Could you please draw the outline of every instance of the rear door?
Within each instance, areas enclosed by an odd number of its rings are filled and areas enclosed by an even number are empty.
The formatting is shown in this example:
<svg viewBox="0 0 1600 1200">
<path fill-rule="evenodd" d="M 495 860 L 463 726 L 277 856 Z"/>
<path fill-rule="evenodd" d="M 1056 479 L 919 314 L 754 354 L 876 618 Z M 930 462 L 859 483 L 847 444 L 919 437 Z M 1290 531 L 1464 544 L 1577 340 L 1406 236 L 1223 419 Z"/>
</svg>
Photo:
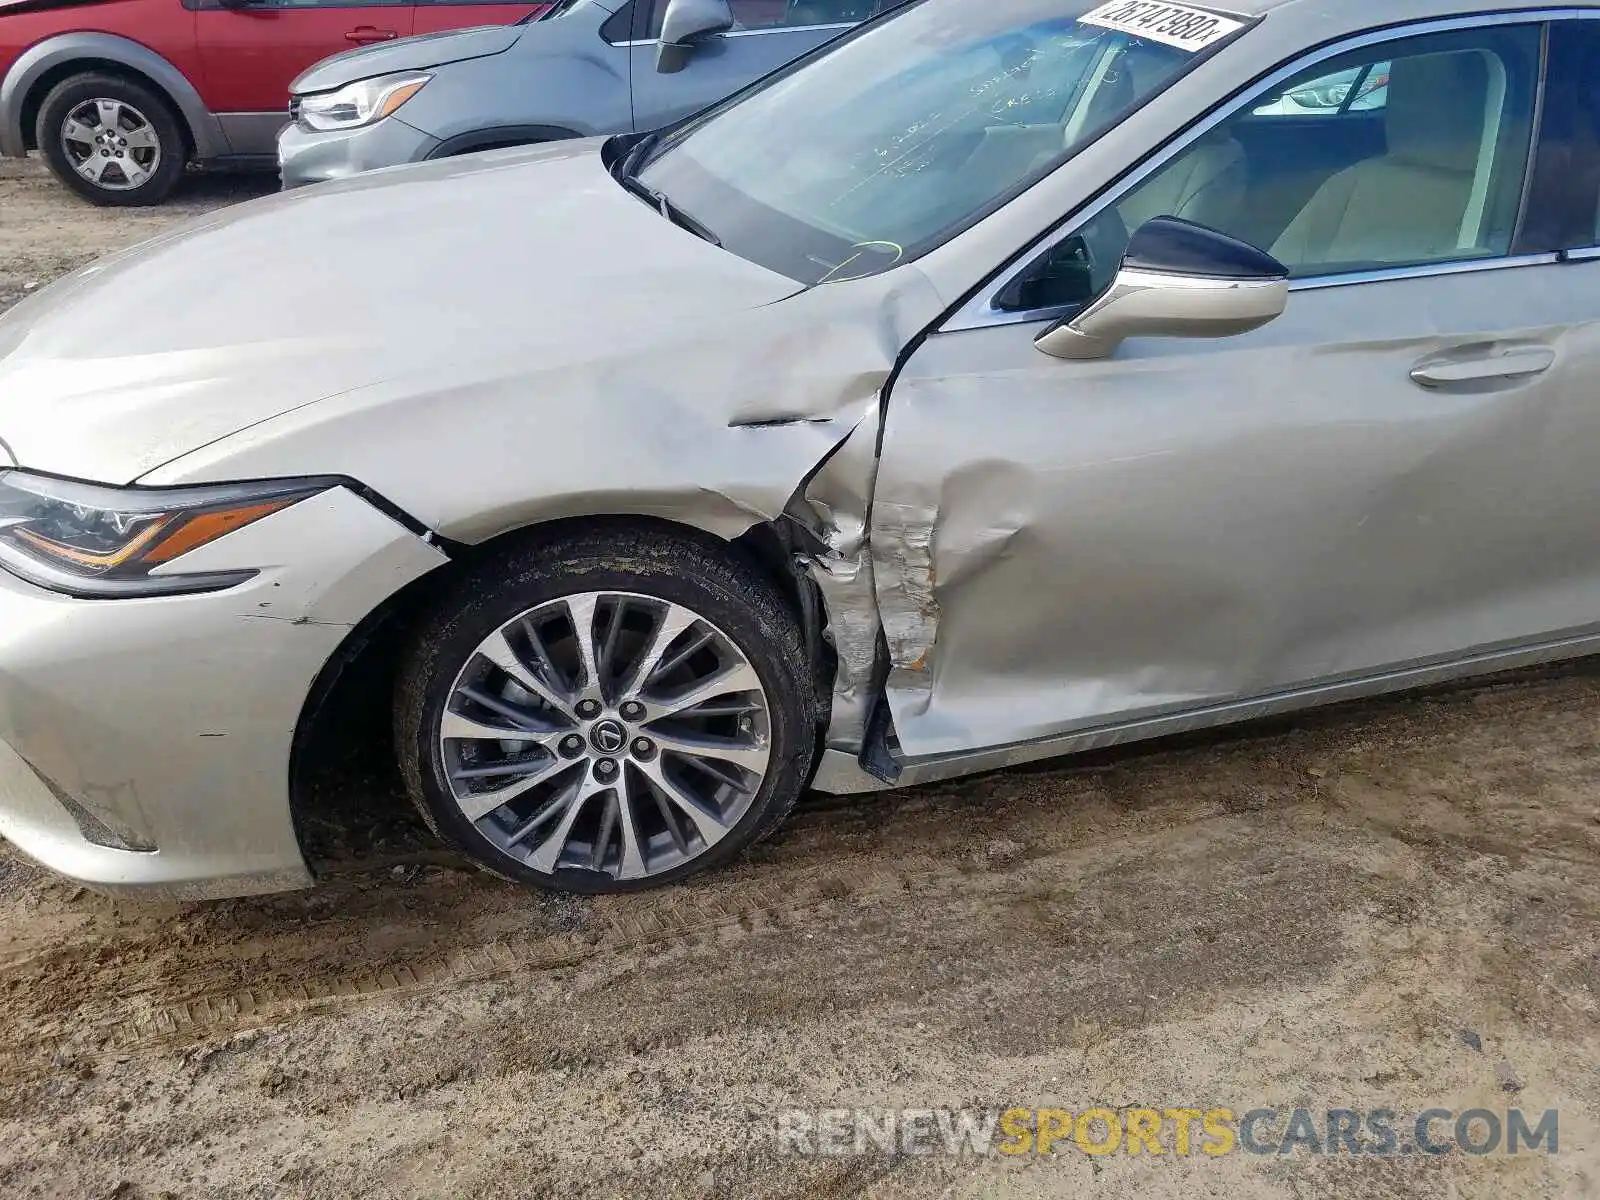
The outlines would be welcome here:
<svg viewBox="0 0 1600 1200">
<path fill-rule="evenodd" d="M 874 12 L 873 0 L 730 0 L 736 27 L 698 45 L 683 70 L 665 75 L 656 71 L 657 40 L 668 0 L 654 0 L 647 25 L 631 49 L 634 128 L 641 132 L 673 123 L 704 108 L 822 44 L 842 34 Z"/>
<path fill-rule="evenodd" d="M 264 0 L 225 7 L 217 0 L 195 0 L 198 6 L 196 31 L 203 74 L 203 97 L 211 110 L 222 116 L 225 130 L 236 153 L 271 153 L 277 127 L 286 119 L 289 84 L 299 73 L 321 59 L 361 46 L 411 35 L 415 11 L 411 1 L 386 3 L 378 0 Z"/>
<path fill-rule="evenodd" d="M 509 25 L 543 12 L 551 6 L 548 0 L 540 0 L 536 3 L 493 3 L 482 0 L 420 0 L 415 9 L 414 33 L 423 34 L 486 25 Z"/>
</svg>

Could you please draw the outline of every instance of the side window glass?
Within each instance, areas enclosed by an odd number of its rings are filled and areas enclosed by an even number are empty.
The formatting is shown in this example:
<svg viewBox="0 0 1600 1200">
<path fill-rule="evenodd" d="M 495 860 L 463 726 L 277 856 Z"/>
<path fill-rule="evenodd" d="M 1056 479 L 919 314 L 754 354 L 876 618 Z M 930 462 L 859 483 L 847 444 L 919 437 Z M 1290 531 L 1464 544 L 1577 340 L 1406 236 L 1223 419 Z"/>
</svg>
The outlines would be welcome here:
<svg viewBox="0 0 1600 1200">
<path fill-rule="evenodd" d="M 1526 251 L 1575 250 L 1591 252 L 1600 245 L 1600 21 L 1572 19 L 1555 23 L 1552 28 L 1538 155 L 1519 244 Z"/>
<path fill-rule="evenodd" d="M 734 19 L 734 31 L 750 31 L 832 24 L 856 23 L 871 17 L 878 8 L 878 0 L 729 0 Z M 658 38 L 668 0 L 655 0 L 649 36 Z"/>
<path fill-rule="evenodd" d="M 1365 113 L 1383 109 L 1387 103 L 1390 62 L 1380 62 L 1323 76 L 1283 91 L 1252 110 L 1254 116 L 1323 117 Z"/>
<path fill-rule="evenodd" d="M 369 7 L 398 7 L 409 6 L 414 0 L 264 0 L 258 7 L 281 10 L 326 9 L 332 8 Z M 227 7 L 222 4 L 200 3 L 198 7 L 204 9 Z"/>
<path fill-rule="evenodd" d="M 786 25 L 785 17 L 789 7 L 787 0 L 731 0 L 730 4 L 735 20 L 735 29 L 763 29 Z"/>
<path fill-rule="evenodd" d="M 614 45 L 633 40 L 634 0 L 628 0 L 600 25 L 600 32 L 603 39 Z"/>
<path fill-rule="evenodd" d="M 996 302 L 1013 311 L 1080 305 L 1110 284 L 1132 232 L 1158 215 L 1181 217 L 1237 237 L 1275 255 L 1298 278 L 1505 256 L 1510 252 L 1527 172 L 1541 52 L 1537 25 L 1463 31 L 1395 41 L 1326 62 L 1293 79 L 1269 100 L 1254 99 L 1031 266 Z"/>
<path fill-rule="evenodd" d="M 874 0 L 732 0 L 736 19 L 744 27 L 765 27 L 769 25 L 796 26 L 857 23 L 873 15 L 876 6 Z M 772 5 L 781 9 L 781 16 L 765 25 L 756 23 L 756 12 L 751 12 L 749 25 L 741 9 L 759 10 L 763 12 Z"/>
</svg>

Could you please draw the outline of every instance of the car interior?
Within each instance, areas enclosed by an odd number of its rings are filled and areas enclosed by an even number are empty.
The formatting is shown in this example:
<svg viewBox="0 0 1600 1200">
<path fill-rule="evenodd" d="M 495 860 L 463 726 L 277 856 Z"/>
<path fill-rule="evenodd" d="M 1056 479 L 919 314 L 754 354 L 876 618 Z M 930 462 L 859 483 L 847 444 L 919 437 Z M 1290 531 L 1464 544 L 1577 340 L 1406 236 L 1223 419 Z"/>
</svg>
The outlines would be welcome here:
<svg viewBox="0 0 1600 1200">
<path fill-rule="evenodd" d="M 1509 247 L 1519 203 L 1530 136 L 1534 63 L 1511 50 L 1504 52 L 1482 48 L 1436 50 L 1393 59 L 1385 103 L 1359 109 L 1347 104 L 1322 112 L 1284 113 L 1285 106 L 1260 103 L 1224 122 L 1072 236 L 1058 243 L 1001 294 L 999 307 L 1021 311 L 1083 304 L 1108 285 L 1132 232 L 1156 216 L 1175 216 L 1214 228 L 1267 250 L 1299 277 L 1504 254 Z"/>
</svg>

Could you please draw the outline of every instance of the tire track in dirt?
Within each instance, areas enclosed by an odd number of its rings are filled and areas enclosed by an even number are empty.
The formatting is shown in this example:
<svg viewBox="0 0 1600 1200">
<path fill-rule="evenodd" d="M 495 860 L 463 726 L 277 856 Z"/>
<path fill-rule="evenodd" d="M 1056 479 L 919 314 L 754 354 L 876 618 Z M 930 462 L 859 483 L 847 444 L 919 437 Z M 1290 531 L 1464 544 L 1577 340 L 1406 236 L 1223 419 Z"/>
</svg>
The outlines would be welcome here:
<svg viewBox="0 0 1600 1200">
<path fill-rule="evenodd" d="M 527 936 L 485 943 L 446 954 L 433 955 L 381 969 L 273 985 L 207 993 L 183 1003 L 164 1006 L 147 1015 L 102 1026 L 90 1036 L 108 1052 L 116 1055 L 168 1051 L 217 1034 L 232 1034 L 324 1014 L 345 1006 L 401 996 L 413 997 L 524 973 L 530 974 L 580 966 L 597 959 L 739 936 L 754 936 L 788 927 L 796 917 L 829 905 L 827 898 L 793 904 L 775 895 L 759 894 L 737 905 L 713 903 L 646 913 L 630 921 L 614 920 L 595 941 L 575 935 Z"/>
<path fill-rule="evenodd" d="M 969 906 L 984 892 L 992 904 L 1014 901 L 1025 894 L 1034 875 L 1070 872 L 1072 858 L 1097 859 L 1114 852 L 1118 843 L 1167 835 L 1231 816 L 1226 806 L 1210 805 L 1200 812 L 1170 813 L 1157 823 L 1129 820 L 1098 832 L 1094 840 L 1060 847 L 1034 843 L 1018 874 L 980 877 L 969 859 L 912 854 L 888 868 L 863 857 L 837 864 L 803 865 L 783 871 L 783 881 L 737 885 L 730 891 L 705 886 L 687 894 L 615 898 L 597 903 L 616 908 L 579 933 L 511 935 L 376 966 L 265 981 L 248 986 L 203 989 L 177 1002 L 158 1003 L 134 1016 L 112 1016 L 75 1022 L 69 1034 L 0 1053 L 0 1078 L 25 1079 L 64 1061 L 128 1060 L 182 1049 L 201 1041 L 287 1025 L 376 1001 L 424 996 L 499 979 L 574 969 L 606 960 L 645 962 L 688 954 L 714 955 L 732 943 L 794 931 L 808 921 L 838 921 L 846 905 L 930 906 L 959 892 Z"/>
</svg>

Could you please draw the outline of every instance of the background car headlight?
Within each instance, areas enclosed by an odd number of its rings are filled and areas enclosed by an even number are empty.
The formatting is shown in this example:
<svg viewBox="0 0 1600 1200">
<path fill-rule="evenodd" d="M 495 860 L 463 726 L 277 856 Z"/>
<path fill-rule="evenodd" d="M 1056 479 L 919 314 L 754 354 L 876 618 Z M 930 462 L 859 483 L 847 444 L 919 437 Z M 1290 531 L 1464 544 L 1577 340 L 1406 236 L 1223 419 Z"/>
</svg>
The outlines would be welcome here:
<svg viewBox="0 0 1600 1200">
<path fill-rule="evenodd" d="M 41 587 L 85 598 L 166 595 L 220 590 L 256 575 L 252 569 L 224 572 L 154 574 L 150 573 L 194 549 L 339 484 L 339 480 L 309 479 L 177 488 L 116 488 L 12 470 L 0 472 L 0 568 Z"/>
<path fill-rule="evenodd" d="M 362 80 L 332 92 L 304 95 L 296 98 L 298 122 L 310 130 L 324 132 L 352 129 L 367 125 L 389 116 L 419 92 L 432 77 L 426 74 L 402 73 Z"/>
</svg>

